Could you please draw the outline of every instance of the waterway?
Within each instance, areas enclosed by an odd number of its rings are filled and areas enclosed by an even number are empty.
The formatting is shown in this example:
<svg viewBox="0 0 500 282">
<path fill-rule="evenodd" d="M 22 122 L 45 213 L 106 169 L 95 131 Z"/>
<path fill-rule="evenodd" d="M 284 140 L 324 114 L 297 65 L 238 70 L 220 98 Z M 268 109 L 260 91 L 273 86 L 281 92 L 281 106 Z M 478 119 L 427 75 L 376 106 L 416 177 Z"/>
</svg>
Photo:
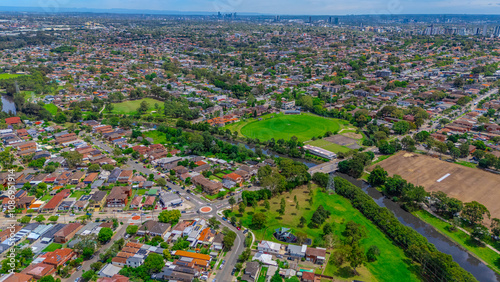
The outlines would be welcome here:
<svg viewBox="0 0 500 282">
<path fill-rule="evenodd" d="M 2 96 L 1 94 L 2 107 L 2 111 L 8 113 L 10 112 L 15 115 L 16 113 L 16 106 L 15 104 L 12 96 L 10 96 L 3 94 Z"/>
<path fill-rule="evenodd" d="M 400 207 L 400 205 L 387 198 L 380 192 L 364 181 L 355 179 L 343 174 L 336 173 L 336 175 L 344 178 L 363 190 L 366 193 L 373 198 L 376 203 L 380 206 L 389 209 L 398 219 L 401 223 L 415 230 L 422 235 L 427 238 L 430 243 L 434 244 L 439 251 L 451 255 L 456 262 L 464 269 L 472 274 L 478 281 L 499 282 L 500 280 L 500 275 L 498 274 L 477 258 L 465 250 L 460 246 L 450 239 L 437 231 L 436 229 Z"/>
</svg>

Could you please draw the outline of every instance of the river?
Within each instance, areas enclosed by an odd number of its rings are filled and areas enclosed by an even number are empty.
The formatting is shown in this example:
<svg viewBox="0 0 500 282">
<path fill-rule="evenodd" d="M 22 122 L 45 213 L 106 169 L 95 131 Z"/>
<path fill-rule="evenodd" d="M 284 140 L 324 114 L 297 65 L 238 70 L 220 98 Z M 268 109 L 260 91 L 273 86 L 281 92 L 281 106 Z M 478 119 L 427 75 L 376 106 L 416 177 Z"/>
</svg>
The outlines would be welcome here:
<svg viewBox="0 0 500 282">
<path fill-rule="evenodd" d="M 1 94 L 2 107 L 2 111 L 6 113 L 8 113 L 10 112 L 15 115 L 16 113 L 16 106 L 15 104 L 12 96 L 10 96 L 3 94 L 2 96 Z"/>
<path fill-rule="evenodd" d="M 373 198 L 379 206 L 388 208 L 398 219 L 401 223 L 412 228 L 422 235 L 427 238 L 430 243 L 434 244 L 437 249 L 442 252 L 451 255 L 456 262 L 464 269 L 472 274 L 477 280 L 482 282 L 485 281 L 491 282 L 500 281 L 500 275 L 491 269 L 481 261 L 470 254 L 465 250 L 450 239 L 437 231 L 435 228 L 416 217 L 410 213 L 404 210 L 396 203 L 387 198 L 380 192 L 363 181 L 354 179 L 346 175 L 336 173 L 336 175 L 344 178 L 360 188 L 366 193 Z"/>
</svg>

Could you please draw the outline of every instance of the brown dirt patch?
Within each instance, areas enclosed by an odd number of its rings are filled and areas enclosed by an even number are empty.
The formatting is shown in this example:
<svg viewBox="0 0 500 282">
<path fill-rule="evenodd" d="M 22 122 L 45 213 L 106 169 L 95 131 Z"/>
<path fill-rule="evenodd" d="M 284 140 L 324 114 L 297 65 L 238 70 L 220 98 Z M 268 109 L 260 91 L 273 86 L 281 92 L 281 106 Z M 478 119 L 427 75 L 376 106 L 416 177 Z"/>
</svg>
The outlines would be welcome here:
<svg viewBox="0 0 500 282">
<path fill-rule="evenodd" d="M 500 218 L 500 175 L 443 161 L 429 156 L 405 152 L 400 152 L 395 155 L 377 164 L 384 168 L 391 176 L 396 174 L 416 185 L 421 185 L 429 192 L 440 191 L 445 192 L 448 196 L 456 198 L 464 202 L 476 201 L 486 206 L 490 212 L 492 218 Z M 451 174 L 440 182 L 436 182 L 447 174 Z M 371 166 L 370 171 L 375 166 Z"/>
<path fill-rule="evenodd" d="M 363 138 L 362 134 L 358 134 L 353 132 L 347 132 L 345 133 L 340 133 L 344 136 L 354 139 L 358 140 Z"/>
<path fill-rule="evenodd" d="M 334 135 L 329 137 L 323 138 L 323 139 L 329 142 L 334 143 L 339 145 L 344 146 L 350 145 L 355 143 L 358 141 L 355 139 L 351 138 L 341 135 Z"/>
</svg>

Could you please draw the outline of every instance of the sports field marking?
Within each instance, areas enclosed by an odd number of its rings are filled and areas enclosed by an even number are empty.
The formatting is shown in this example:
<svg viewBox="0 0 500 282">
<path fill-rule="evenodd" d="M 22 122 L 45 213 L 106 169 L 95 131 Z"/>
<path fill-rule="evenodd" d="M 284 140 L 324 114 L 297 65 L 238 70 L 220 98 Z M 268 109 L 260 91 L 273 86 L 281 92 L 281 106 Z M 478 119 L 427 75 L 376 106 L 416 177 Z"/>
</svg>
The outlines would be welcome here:
<svg viewBox="0 0 500 282">
<path fill-rule="evenodd" d="M 436 181 L 438 182 L 438 183 L 442 181 L 451 175 L 452 174 L 448 173 L 442 177 Z"/>
</svg>

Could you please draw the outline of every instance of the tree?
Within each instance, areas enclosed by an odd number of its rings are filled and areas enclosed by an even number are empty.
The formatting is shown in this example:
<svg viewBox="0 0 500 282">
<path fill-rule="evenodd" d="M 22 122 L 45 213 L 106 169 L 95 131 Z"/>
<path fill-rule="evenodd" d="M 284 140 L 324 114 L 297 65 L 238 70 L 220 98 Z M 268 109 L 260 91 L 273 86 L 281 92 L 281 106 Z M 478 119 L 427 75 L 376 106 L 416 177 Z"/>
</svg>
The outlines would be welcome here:
<svg viewBox="0 0 500 282">
<path fill-rule="evenodd" d="M 255 213 L 252 218 L 252 226 L 256 229 L 261 229 L 265 227 L 267 221 L 267 217 L 264 213 L 258 212 L 260 213 Z"/>
<path fill-rule="evenodd" d="M 307 223 L 307 219 L 306 221 L 305 217 L 302 216 L 299 220 L 299 224 L 298 227 L 302 227 Z"/>
<path fill-rule="evenodd" d="M 129 225 L 128 227 L 127 225 L 126 232 L 127 234 L 131 234 L 132 235 L 137 233 L 139 227 L 136 225 Z"/>
<path fill-rule="evenodd" d="M 208 222 L 210 227 L 216 230 L 219 229 L 220 223 L 215 216 L 210 218 L 209 218 Z"/>
<path fill-rule="evenodd" d="M 264 202 L 265 209 L 268 210 L 270 209 L 270 204 L 268 200 L 266 199 Z"/>
<path fill-rule="evenodd" d="M 165 187 L 167 184 L 166 180 L 164 178 L 160 178 L 157 180 L 157 184 L 161 187 Z"/>
<path fill-rule="evenodd" d="M 240 214 L 243 214 L 245 211 L 246 206 L 245 205 L 243 202 L 240 202 L 238 211 L 239 211 Z"/>
<path fill-rule="evenodd" d="M 44 220 L 45 222 L 45 217 L 43 215 L 39 215 L 33 219 L 39 223 L 43 222 Z"/>
<path fill-rule="evenodd" d="M 171 254 L 169 250 L 168 249 L 164 249 L 163 252 L 163 259 L 166 260 L 170 260 L 171 258 Z"/>
<path fill-rule="evenodd" d="M 357 274 L 356 268 L 362 265 L 366 262 L 366 257 L 363 249 L 360 247 L 358 243 L 356 243 L 351 245 L 351 248 L 349 253 L 347 256 L 347 260 L 352 268 L 354 273 Z"/>
<path fill-rule="evenodd" d="M 388 175 L 388 174 L 381 166 L 377 165 L 372 171 L 369 176 L 368 178 L 368 182 L 373 186 L 376 187 L 385 184 L 386 179 Z"/>
<path fill-rule="evenodd" d="M 101 171 L 100 170 L 100 166 L 97 164 L 91 164 L 90 166 L 89 164 L 88 171 L 93 172 Z"/>
<path fill-rule="evenodd" d="M 91 281 L 96 279 L 97 277 L 97 275 L 95 271 L 91 270 L 90 270 L 88 271 L 87 271 L 82 274 L 82 278 L 86 281 Z"/>
<path fill-rule="evenodd" d="M 374 245 L 371 245 L 368 250 L 366 255 L 367 259 L 369 262 L 373 262 L 377 260 L 377 258 L 380 254 L 380 251 L 378 247 Z"/>
<path fill-rule="evenodd" d="M 233 207 L 236 202 L 235 198 L 232 196 L 231 196 L 228 201 L 228 202 L 231 206 L 231 210 L 233 210 Z"/>
<path fill-rule="evenodd" d="M 333 222 L 332 224 L 326 223 L 325 224 L 323 227 L 323 234 L 326 235 L 332 234 L 334 231 L 333 226 Z"/>
<path fill-rule="evenodd" d="M 346 237 L 346 241 L 347 241 L 352 245 L 356 244 L 362 239 L 366 237 L 366 231 L 364 227 L 364 226 L 353 221 L 349 221 L 346 225 L 346 228 L 344 232 L 344 236 Z"/>
<path fill-rule="evenodd" d="M 144 262 L 144 264 L 145 268 L 149 270 L 149 273 L 159 273 L 161 270 L 165 265 L 164 260 L 162 255 L 155 253 L 150 253 L 146 258 Z"/>
<path fill-rule="evenodd" d="M 462 211 L 462 217 L 463 217 L 469 221 L 471 225 L 476 225 L 482 223 L 483 219 L 484 219 L 484 215 L 487 215 L 489 219 L 490 217 L 490 213 L 486 207 L 476 201 L 471 201 L 473 202 L 465 203 L 464 207 Z"/>
<path fill-rule="evenodd" d="M 500 237 L 500 219 L 496 218 L 493 218 L 491 224 L 491 230 L 494 235 L 498 237 L 499 235 Z"/>
<path fill-rule="evenodd" d="M 231 249 L 234 244 L 234 242 L 236 238 L 236 233 L 232 231 L 228 231 L 225 235 L 223 239 L 223 243 L 224 249 L 226 251 L 232 250 Z"/>
<path fill-rule="evenodd" d="M 113 233 L 112 229 L 108 227 L 103 227 L 105 228 L 101 228 L 98 234 L 98 238 L 97 238 L 99 242 L 104 243 L 105 243 L 112 239 Z"/>
<path fill-rule="evenodd" d="M 47 276 L 42 277 L 40 280 L 37 281 L 42 282 L 55 282 L 55 280 L 53 276 L 49 275 Z M 88 279 L 87 281 L 89 281 Z M 83 275 L 82 276 L 83 278 Z"/>
<path fill-rule="evenodd" d="M 173 225 L 177 224 L 181 216 L 181 214 L 179 210 L 165 210 L 159 213 L 158 219 L 159 221 L 165 223 L 170 223 L 173 227 Z"/>
<path fill-rule="evenodd" d="M 51 216 L 47 219 L 52 222 L 57 222 L 57 221 L 59 217 L 57 216 Z"/>
<path fill-rule="evenodd" d="M 144 99 L 140 104 L 140 105 L 137 111 L 141 114 L 145 113 L 149 109 L 149 105 Z"/>
<path fill-rule="evenodd" d="M 454 160 L 455 160 L 460 157 L 460 150 L 458 148 L 454 147 L 450 148 L 452 149 L 449 149 L 450 154 Z"/>
<path fill-rule="evenodd" d="M 94 254 L 95 250 L 91 247 L 84 247 L 82 250 L 82 257 L 86 260 L 88 259 Z"/>
<path fill-rule="evenodd" d="M 19 218 L 19 222 L 22 223 L 26 224 L 30 222 L 31 221 L 31 217 L 27 216 L 23 216 L 20 220 Z"/>
<path fill-rule="evenodd" d="M 83 156 L 77 151 L 71 151 L 63 153 L 60 155 L 63 156 L 66 160 L 69 167 L 73 168 L 75 167 L 82 162 L 82 160 Z"/>
<path fill-rule="evenodd" d="M 394 122 L 393 128 L 394 132 L 395 132 L 401 135 L 404 134 L 405 134 L 409 131 L 410 127 L 409 123 L 406 121 L 399 121 L 395 123 Z"/>
<path fill-rule="evenodd" d="M 280 204 L 280 209 L 278 211 L 280 215 L 283 215 L 285 213 L 286 203 L 284 198 L 282 198 Z"/>
</svg>

